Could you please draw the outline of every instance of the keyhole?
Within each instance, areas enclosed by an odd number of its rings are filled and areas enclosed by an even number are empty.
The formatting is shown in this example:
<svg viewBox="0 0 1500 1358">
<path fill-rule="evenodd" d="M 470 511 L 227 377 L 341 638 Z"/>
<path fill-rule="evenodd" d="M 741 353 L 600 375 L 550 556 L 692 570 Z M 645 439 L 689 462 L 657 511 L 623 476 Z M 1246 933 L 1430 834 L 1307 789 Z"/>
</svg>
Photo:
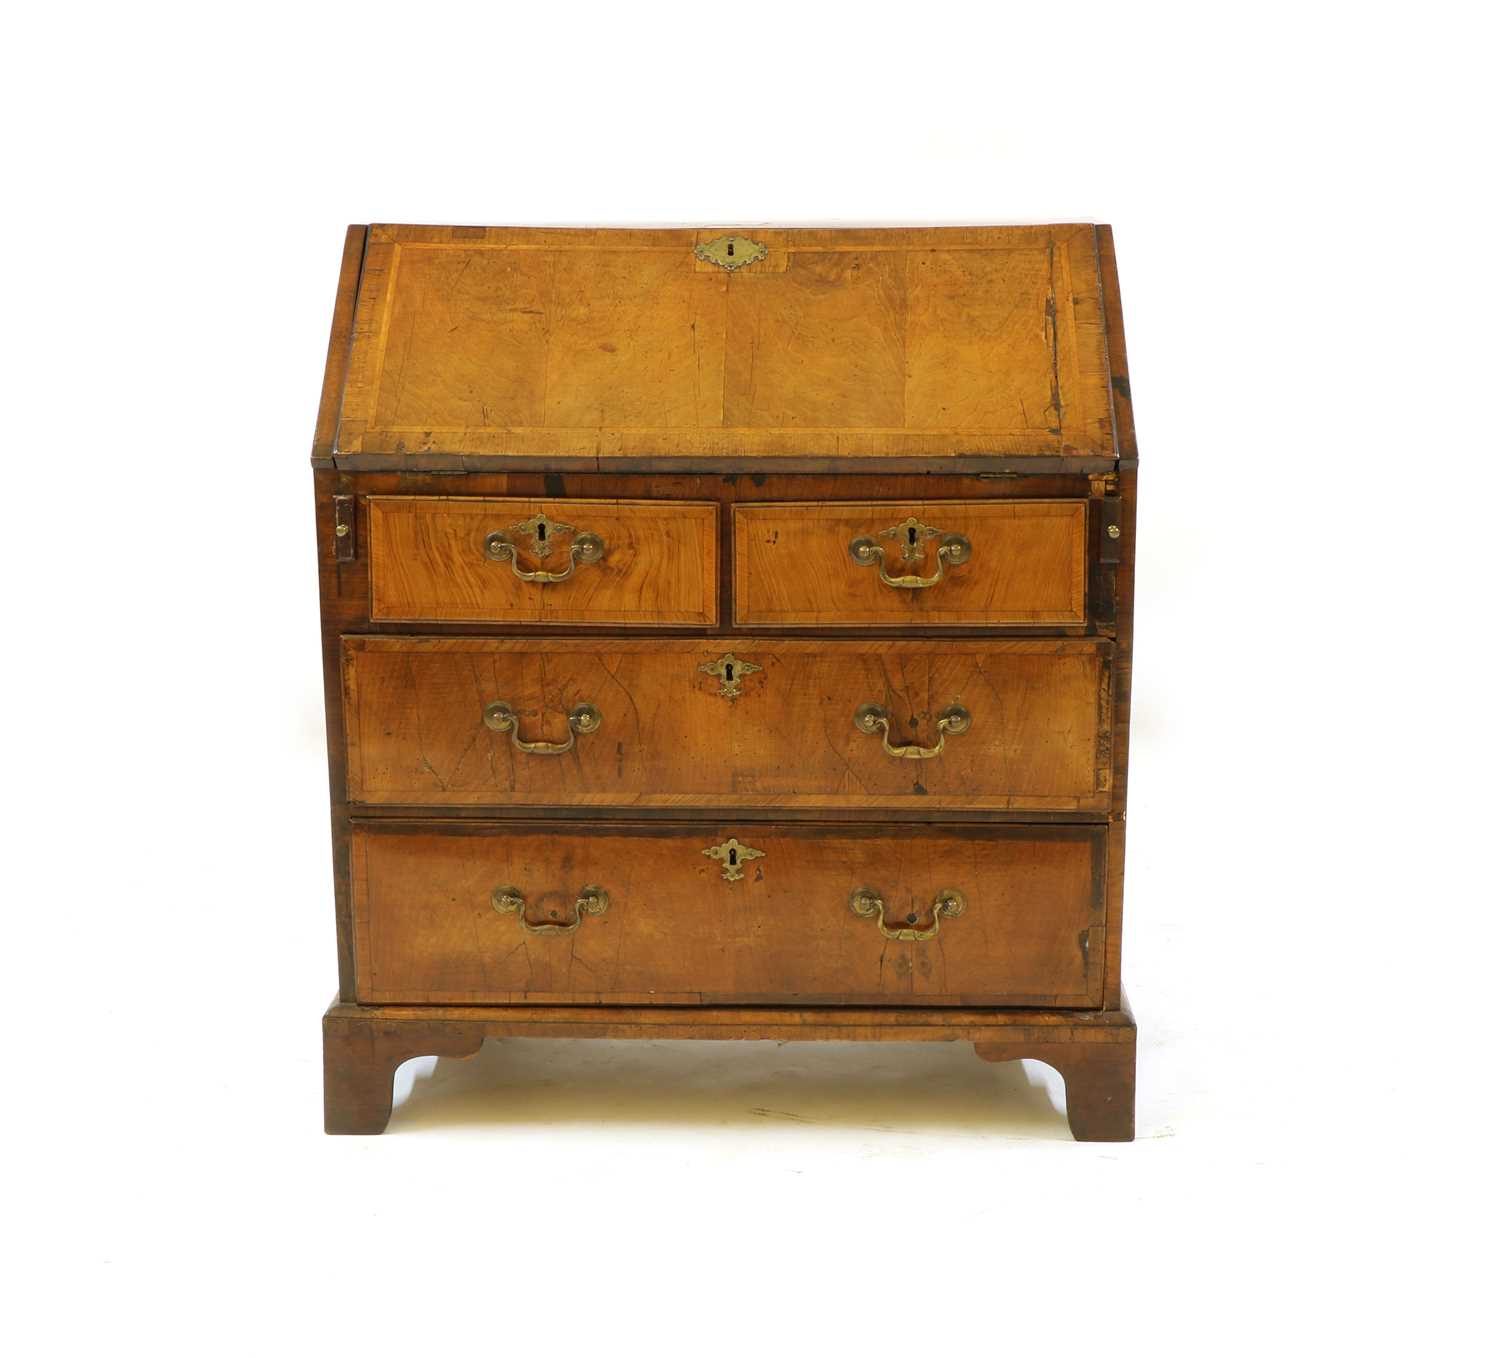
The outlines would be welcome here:
<svg viewBox="0 0 1500 1358">
<path fill-rule="evenodd" d="M 731 866 L 737 866 L 738 859 L 737 854 L 737 849 L 731 848 L 728 855 L 728 861 Z"/>
<path fill-rule="evenodd" d="M 915 545 L 917 540 L 917 530 L 913 527 L 909 527 L 908 530 L 909 545 Z"/>
<path fill-rule="evenodd" d="M 546 541 L 546 526 L 544 522 L 537 525 L 537 540 L 539 544 Z"/>
<path fill-rule="evenodd" d="M 734 257 L 735 249 L 733 241 L 729 241 L 727 245 L 726 253 L 728 257 Z"/>
<path fill-rule="evenodd" d="M 733 664 L 726 663 L 724 667 L 724 677 L 727 682 L 732 682 L 734 678 L 734 668 Z"/>
</svg>

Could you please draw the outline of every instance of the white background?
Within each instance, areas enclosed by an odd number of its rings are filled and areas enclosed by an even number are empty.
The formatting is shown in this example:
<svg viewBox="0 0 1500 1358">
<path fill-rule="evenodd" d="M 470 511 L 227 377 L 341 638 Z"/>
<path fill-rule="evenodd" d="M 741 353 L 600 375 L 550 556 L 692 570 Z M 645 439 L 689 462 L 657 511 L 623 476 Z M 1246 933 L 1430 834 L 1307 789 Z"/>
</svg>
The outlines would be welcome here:
<svg viewBox="0 0 1500 1358">
<path fill-rule="evenodd" d="M 695 5 L 38 6 L 8 21 L 4 285 L 5 862 L 6 1160 L 7 1331 L 16 1352 L 689 1354 L 1382 1351 L 1474 1352 L 1490 1330 L 1493 1103 L 1496 398 L 1493 41 L 1472 6 L 823 5 L 703 0 Z M 318 1019 L 335 986 L 309 448 L 344 224 L 366 220 L 514 224 L 974 223 L 1097 220 L 1115 224 L 1142 456 L 1138 628 L 1124 967 L 1142 1032 L 1138 1142 L 1073 1145 L 1046 1068 L 980 1064 L 967 1049 L 491 1044 L 476 1062 L 408 1065 L 391 1131 L 378 1140 L 322 1136 Z"/>
</svg>

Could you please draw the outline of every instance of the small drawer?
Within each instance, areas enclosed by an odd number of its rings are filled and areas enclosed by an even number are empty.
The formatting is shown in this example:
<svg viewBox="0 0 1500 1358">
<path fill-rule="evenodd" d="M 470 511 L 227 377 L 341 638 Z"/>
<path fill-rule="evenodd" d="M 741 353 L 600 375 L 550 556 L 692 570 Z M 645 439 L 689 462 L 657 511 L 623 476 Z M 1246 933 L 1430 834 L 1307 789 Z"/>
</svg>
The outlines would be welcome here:
<svg viewBox="0 0 1500 1358">
<path fill-rule="evenodd" d="M 694 502 L 456 498 L 375 496 L 368 500 L 372 620 L 382 621 L 445 621 L 623 625 L 710 626 L 717 623 L 717 505 Z"/>
<path fill-rule="evenodd" d="M 921 834 L 892 834 L 889 828 L 738 824 L 525 828 L 471 823 L 446 829 L 402 824 L 357 827 L 351 840 L 357 999 L 388 1004 L 794 1004 L 1098 1006 L 1102 1000 L 1106 834 L 1104 826 L 921 827 Z"/>
<path fill-rule="evenodd" d="M 1087 500 L 1054 501 L 958 501 L 746 504 L 734 507 L 734 619 L 736 626 L 785 627 L 1057 626 L 1085 624 Z"/>
<path fill-rule="evenodd" d="M 719 640 L 424 638 L 352 636 L 342 639 L 349 800 L 368 804 L 509 807 L 867 808 L 1108 811 L 1111 774 L 1111 643 L 1098 638 L 938 641 L 745 639 Z"/>
</svg>

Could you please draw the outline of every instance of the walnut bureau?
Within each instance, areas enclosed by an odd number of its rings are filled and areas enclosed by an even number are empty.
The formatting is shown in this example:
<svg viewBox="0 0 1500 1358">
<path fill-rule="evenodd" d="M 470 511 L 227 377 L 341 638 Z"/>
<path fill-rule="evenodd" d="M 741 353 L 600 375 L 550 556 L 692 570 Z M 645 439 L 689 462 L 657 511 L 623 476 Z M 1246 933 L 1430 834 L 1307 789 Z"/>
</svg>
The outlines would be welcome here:
<svg viewBox="0 0 1500 1358">
<path fill-rule="evenodd" d="M 1135 1029 L 1119 982 L 1137 462 L 1112 236 L 1107 226 L 1021 228 L 560 230 L 390 226 L 348 229 L 313 450 L 340 992 L 323 1019 L 326 1130 L 379 1133 L 390 1118 L 394 1069 L 413 1055 L 470 1056 L 488 1036 L 968 1041 L 985 1060 L 1039 1059 L 1062 1073 L 1073 1135 L 1091 1141 L 1133 1137 Z"/>
</svg>

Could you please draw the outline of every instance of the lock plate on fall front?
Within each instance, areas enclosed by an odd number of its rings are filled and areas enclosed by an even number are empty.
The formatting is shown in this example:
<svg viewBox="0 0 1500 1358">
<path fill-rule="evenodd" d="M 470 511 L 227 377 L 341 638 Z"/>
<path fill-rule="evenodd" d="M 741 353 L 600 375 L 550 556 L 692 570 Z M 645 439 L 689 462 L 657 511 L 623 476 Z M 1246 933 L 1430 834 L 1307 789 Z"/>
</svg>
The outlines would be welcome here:
<svg viewBox="0 0 1500 1358">
<path fill-rule="evenodd" d="M 765 258 L 769 252 L 766 246 L 746 237 L 735 235 L 726 235 L 698 244 L 694 253 L 698 258 L 729 271 L 733 271 L 755 263 Z"/>
</svg>

